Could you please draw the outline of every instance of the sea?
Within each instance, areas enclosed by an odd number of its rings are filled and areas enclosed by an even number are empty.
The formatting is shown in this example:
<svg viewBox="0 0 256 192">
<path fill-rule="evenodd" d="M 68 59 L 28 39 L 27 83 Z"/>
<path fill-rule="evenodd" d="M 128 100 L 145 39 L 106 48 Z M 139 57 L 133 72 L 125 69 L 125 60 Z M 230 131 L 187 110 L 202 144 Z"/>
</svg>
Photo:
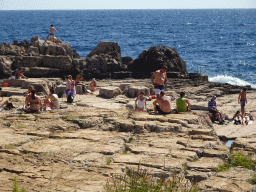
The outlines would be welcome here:
<svg viewBox="0 0 256 192">
<path fill-rule="evenodd" d="M 149 10 L 18 10 L 0 10 L 0 43 L 4 42 L 11 43 L 16 39 L 19 43 L 25 39 L 30 41 L 31 37 L 39 36 L 41 39 L 45 39 L 49 32 L 50 25 L 53 24 L 57 31 L 55 35 L 63 41 L 70 44 L 79 53 L 82 58 L 86 57 L 97 45 L 101 41 L 113 41 L 118 43 L 121 48 L 121 53 L 123 57 L 128 56 L 136 59 L 143 50 L 148 49 L 152 46 L 159 46 L 163 45 L 175 48 L 186 63 L 188 72 L 192 73 L 196 72 L 204 75 L 208 75 L 210 81 L 215 82 L 229 83 L 236 85 L 250 85 L 256 89 L 256 9 L 173 9 L 155 10 L 151 9 Z"/>
</svg>

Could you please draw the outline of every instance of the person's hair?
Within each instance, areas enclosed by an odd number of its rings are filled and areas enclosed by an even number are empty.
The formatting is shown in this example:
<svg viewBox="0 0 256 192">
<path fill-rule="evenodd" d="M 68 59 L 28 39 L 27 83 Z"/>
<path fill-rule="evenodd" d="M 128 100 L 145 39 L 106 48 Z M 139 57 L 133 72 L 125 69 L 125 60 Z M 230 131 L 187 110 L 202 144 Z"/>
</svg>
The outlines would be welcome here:
<svg viewBox="0 0 256 192">
<path fill-rule="evenodd" d="M 244 88 L 243 87 L 243 91 L 246 91 L 248 89 Z"/>
<path fill-rule="evenodd" d="M 36 91 L 34 89 L 32 90 L 31 91 L 32 100 L 35 100 L 35 93 Z"/>
<path fill-rule="evenodd" d="M 53 95 L 55 92 L 55 90 L 53 86 L 50 90 L 50 93 L 51 91 Z"/>
<path fill-rule="evenodd" d="M 166 67 L 165 65 L 160 68 L 165 69 L 167 70 L 167 65 Z"/>
<path fill-rule="evenodd" d="M 0 91 L 2 91 L 2 88 L 0 86 Z"/>
<path fill-rule="evenodd" d="M 139 93 L 144 95 L 144 92 L 141 92 Z"/>
<path fill-rule="evenodd" d="M 238 110 L 235 114 L 236 117 L 240 112 L 240 110 Z"/>
<path fill-rule="evenodd" d="M 163 95 L 165 94 L 164 91 L 161 91 L 160 94 Z"/>
<path fill-rule="evenodd" d="M 70 75 L 68 75 L 67 78 L 72 78 L 72 76 Z"/>
<path fill-rule="evenodd" d="M 53 24 L 51 24 L 51 27 L 53 27 Z"/>
<path fill-rule="evenodd" d="M 35 88 L 31 85 L 30 84 L 29 89 L 33 89 L 32 90 Z"/>
<path fill-rule="evenodd" d="M 185 96 L 185 92 L 181 92 L 180 95 L 180 97 L 184 97 Z"/>
</svg>

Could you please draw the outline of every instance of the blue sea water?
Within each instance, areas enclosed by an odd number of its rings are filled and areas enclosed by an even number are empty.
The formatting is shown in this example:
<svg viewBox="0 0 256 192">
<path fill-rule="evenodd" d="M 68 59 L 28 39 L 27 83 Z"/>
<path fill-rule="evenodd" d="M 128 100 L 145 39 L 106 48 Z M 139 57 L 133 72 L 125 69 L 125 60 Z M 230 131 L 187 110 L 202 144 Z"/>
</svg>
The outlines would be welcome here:
<svg viewBox="0 0 256 192">
<path fill-rule="evenodd" d="M 214 9 L 202 10 L 82 10 L 20 11 L 0 11 L 0 42 L 13 42 L 13 40 L 23 41 L 25 39 L 30 41 L 30 38 L 38 35 L 42 39 L 47 37 L 51 23 L 57 30 L 56 36 L 65 42 L 70 44 L 79 53 L 81 57 L 85 57 L 101 41 L 115 41 L 120 45 L 122 56 L 130 56 L 135 60 L 142 51 L 152 46 L 159 46 L 164 45 L 175 48 L 186 63 L 188 72 L 198 72 L 209 76 L 210 81 L 223 82 L 240 85 L 245 85 L 249 84 L 256 88 L 256 67 L 255 63 L 256 59 L 256 9 Z"/>
</svg>

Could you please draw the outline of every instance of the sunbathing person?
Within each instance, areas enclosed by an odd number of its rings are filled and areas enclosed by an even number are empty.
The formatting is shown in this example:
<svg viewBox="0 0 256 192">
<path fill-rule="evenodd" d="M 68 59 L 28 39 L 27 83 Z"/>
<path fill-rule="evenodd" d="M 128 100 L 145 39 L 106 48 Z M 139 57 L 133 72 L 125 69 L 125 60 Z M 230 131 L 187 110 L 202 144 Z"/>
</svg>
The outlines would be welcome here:
<svg viewBox="0 0 256 192">
<path fill-rule="evenodd" d="M 180 99 L 179 97 L 176 101 L 176 105 L 177 113 L 182 112 L 191 111 L 190 105 L 191 107 L 191 105 L 188 100 L 184 98 L 185 94 L 185 92 L 181 92 L 180 95 Z"/>
<path fill-rule="evenodd" d="M 162 91 L 161 90 L 159 97 L 153 102 L 154 108 L 155 113 L 164 114 L 170 114 L 171 112 L 171 97 L 164 95 L 166 94 Z"/>
<path fill-rule="evenodd" d="M 92 78 L 92 80 L 90 84 L 89 85 L 91 89 L 92 92 L 95 92 L 96 90 L 96 86 L 97 86 L 95 78 Z"/>
<path fill-rule="evenodd" d="M 83 76 L 84 75 L 80 74 L 76 76 L 76 81 L 75 85 L 77 86 L 78 85 L 82 85 L 83 94 L 84 93 L 86 93 L 86 88 L 85 84 L 83 84 L 79 81 L 83 80 Z"/>
<path fill-rule="evenodd" d="M 141 112 L 148 110 L 146 108 L 146 97 L 144 96 L 144 92 L 141 92 L 139 96 L 136 98 L 135 103 L 135 110 Z"/>
<path fill-rule="evenodd" d="M 44 105 L 43 109 L 47 109 L 45 108 L 49 107 L 53 110 L 54 109 L 58 109 L 60 108 L 58 95 L 54 93 L 56 92 L 55 91 L 54 88 L 52 88 L 51 87 L 50 92 L 49 96 L 44 100 Z"/>
<path fill-rule="evenodd" d="M 211 114 L 216 118 L 218 119 L 218 120 L 221 124 L 224 123 L 224 120 L 223 120 L 221 112 L 219 110 L 218 111 L 216 107 L 217 105 L 215 99 L 216 101 L 216 96 L 214 95 L 213 94 L 212 98 L 208 103 L 208 109 Z"/>
<path fill-rule="evenodd" d="M 28 113 L 34 113 L 40 110 L 42 106 L 41 101 L 41 99 L 35 94 L 35 90 L 32 90 L 31 93 L 32 94 L 28 96 L 25 102 L 25 107 L 24 111 Z"/>
<path fill-rule="evenodd" d="M 17 68 L 19 69 L 16 69 L 15 74 L 15 79 L 27 78 L 26 75 L 25 77 L 21 69 L 22 68 Z"/>
</svg>

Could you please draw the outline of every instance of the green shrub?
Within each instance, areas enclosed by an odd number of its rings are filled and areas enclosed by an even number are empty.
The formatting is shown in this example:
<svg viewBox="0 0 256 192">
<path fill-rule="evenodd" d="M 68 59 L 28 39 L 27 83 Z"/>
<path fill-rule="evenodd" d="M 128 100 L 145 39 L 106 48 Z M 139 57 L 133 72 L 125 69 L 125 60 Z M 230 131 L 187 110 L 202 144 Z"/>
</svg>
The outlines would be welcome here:
<svg viewBox="0 0 256 192">
<path fill-rule="evenodd" d="M 235 167 L 236 166 L 240 166 L 244 167 L 248 169 L 252 169 L 253 168 L 255 163 L 253 163 L 255 162 L 251 160 L 249 155 L 244 155 L 240 153 L 234 153 L 232 154 L 231 155 L 231 165 Z"/>
<path fill-rule="evenodd" d="M 225 161 L 224 164 L 220 165 L 216 168 L 215 167 L 215 171 L 220 172 L 228 171 L 230 167 L 233 167 L 240 166 L 244 167 L 248 169 L 253 169 L 255 165 L 255 162 L 251 160 L 250 156 L 248 155 L 244 155 L 240 153 L 232 153 L 230 157 L 229 161 Z"/>
<path fill-rule="evenodd" d="M 24 185 L 21 190 L 22 191 L 19 191 L 18 187 L 18 183 L 15 175 L 13 182 L 13 188 L 12 192 L 21 192 L 25 192 Z"/>
<path fill-rule="evenodd" d="M 252 177 L 252 178 L 248 180 L 249 183 L 253 185 L 255 185 L 256 183 L 256 172 Z"/>
<path fill-rule="evenodd" d="M 113 175 L 112 179 L 107 181 L 106 185 L 105 186 L 105 190 L 108 192 L 147 192 L 151 191 L 158 192 L 164 192 L 181 191 L 185 192 L 188 191 L 193 192 L 198 191 L 197 187 L 194 185 L 190 185 L 190 183 L 188 182 L 184 182 L 183 177 L 173 173 L 173 177 L 171 179 L 167 179 L 163 177 L 161 178 L 155 178 L 151 176 L 144 170 L 140 169 L 139 165 L 137 170 L 129 169 L 131 168 L 126 168 L 127 170 L 125 174 L 126 175 L 117 175 L 119 174 Z"/>
</svg>

